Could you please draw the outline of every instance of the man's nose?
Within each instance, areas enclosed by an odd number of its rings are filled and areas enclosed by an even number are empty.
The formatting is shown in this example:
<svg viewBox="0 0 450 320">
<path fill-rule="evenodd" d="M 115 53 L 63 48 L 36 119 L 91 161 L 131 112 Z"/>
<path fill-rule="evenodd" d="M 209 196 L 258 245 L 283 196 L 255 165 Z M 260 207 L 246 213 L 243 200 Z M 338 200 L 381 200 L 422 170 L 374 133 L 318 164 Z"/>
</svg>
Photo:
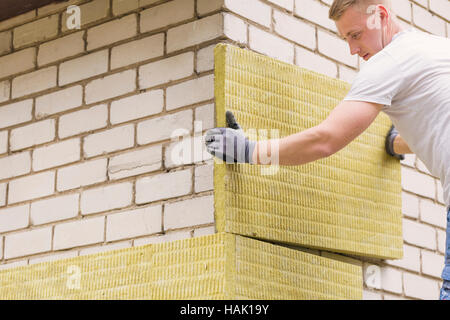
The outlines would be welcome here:
<svg viewBox="0 0 450 320">
<path fill-rule="evenodd" d="M 357 54 L 361 51 L 360 50 L 359 46 L 355 45 L 351 43 L 349 43 L 349 44 L 351 55 Z"/>
</svg>

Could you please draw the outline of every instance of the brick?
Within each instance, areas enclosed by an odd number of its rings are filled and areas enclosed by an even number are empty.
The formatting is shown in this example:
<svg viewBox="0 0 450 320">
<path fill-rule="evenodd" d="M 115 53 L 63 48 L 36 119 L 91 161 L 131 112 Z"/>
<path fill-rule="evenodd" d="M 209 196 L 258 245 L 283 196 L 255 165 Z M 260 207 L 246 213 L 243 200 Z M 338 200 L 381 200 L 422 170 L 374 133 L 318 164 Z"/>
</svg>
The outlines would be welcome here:
<svg viewBox="0 0 450 320">
<path fill-rule="evenodd" d="M 55 119 L 49 119 L 30 124 L 26 126 L 21 127 L 11 130 L 10 143 L 10 149 L 14 151 L 51 141 L 55 139 Z"/>
<path fill-rule="evenodd" d="M 73 218 L 77 217 L 79 209 L 79 194 L 70 194 L 48 199 L 37 201 L 31 203 L 30 216 L 30 221 L 32 225 L 39 225 L 59 221 Z"/>
<path fill-rule="evenodd" d="M 82 215 L 86 215 L 99 212 L 108 211 L 114 209 L 122 208 L 128 206 L 132 203 L 132 199 L 133 183 L 127 181 L 126 183 L 116 184 L 94 189 L 87 190 L 82 192 L 80 204 Z"/>
<path fill-rule="evenodd" d="M 208 13 L 222 9 L 224 1 L 222 0 L 198 0 L 197 3 L 197 13 L 200 15 L 204 15 Z"/>
<path fill-rule="evenodd" d="M 57 191 L 63 191 L 93 184 L 106 181 L 107 159 L 98 159 L 67 167 L 57 170 Z"/>
<path fill-rule="evenodd" d="M 404 165 L 414 168 L 415 166 L 416 159 L 416 155 L 414 154 L 405 154 L 405 159 L 400 161 L 401 164 Z"/>
<path fill-rule="evenodd" d="M 4 20 L 0 22 L 0 30 L 5 30 L 27 22 L 31 20 L 36 17 L 36 11 L 32 10 L 14 17 Z"/>
<path fill-rule="evenodd" d="M 408 0 L 397 0 L 391 2 L 393 11 L 395 12 L 397 16 L 402 18 L 408 21 L 411 21 L 411 2 Z"/>
<path fill-rule="evenodd" d="M 364 289 L 363 292 L 363 296 L 362 300 L 382 300 L 382 298 L 381 294 L 377 292 L 371 291 Z"/>
<path fill-rule="evenodd" d="M 226 37 L 239 43 L 246 44 L 248 43 L 247 26 L 246 22 L 232 15 L 224 12 L 223 17 L 224 21 L 223 22 L 223 30 Z"/>
<path fill-rule="evenodd" d="M 318 48 L 319 52 L 329 57 L 345 64 L 351 67 L 357 68 L 358 64 L 358 57 L 354 55 L 354 56 L 351 55 L 350 50 L 346 42 L 335 36 L 329 33 L 319 30 L 318 31 Z"/>
<path fill-rule="evenodd" d="M 155 62 L 139 67 L 139 87 L 142 89 L 152 87 L 190 76 L 194 73 L 194 52 L 188 52 L 179 55 Z"/>
<path fill-rule="evenodd" d="M 246 18 L 266 27 L 270 27 L 271 21 L 271 7 L 259 0 L 249 0 L 245 1 L 235 0 L 225 0 L 224 3 L 225 8 L 229 9 L 230 11 L 235 13 Z"/>
<path fill-rule="evenodd" d="M 59 77 L 58 82 L 60 86 L 79 81 L 85 79 L 107 72 L 108 68 L 108 50 L 104 50 L 97 52 L 93 53 L 62 63 L 59 68 Z"/>
<path fill-rule="evenodd" d="M 113 3 L 113 7 L 112 10 L 114 15 L 119 15 L 127 12 L 132 11 L 137 9 L 160 1 L 161 0 L 113 0 L 112 5 Z"/>
<path fill-rule="evenodd" d="M 339 73 L 339 79 L 340 79 L 347 82 L 351 84 L 354 80 L 358 72 L 353 69 L 347 67 L 342 65 L 338 65 Z"/>
<path fill-rule="evenodd" d="M 14 203 L 38 198 L 50 195 L 54 193 L 55 187 L 55 172 L 53 171 L 36 174 L 13 180 L 9 182 L 8 203 L 10 204 Z"/>
<path fill-rule="evenodd" d="M 83 219 L 78 221 L 60 224 L 56 225 L 54 231 L 54 242 L 53 244 L 54 250 L 58 250 L 70 248 L 103 242 L 104 236 L 105 217 L 104 216 L 87 219 Z"/>
<path fill-rule="evenodd" d="M 175 0 L 143 11 L 141 13 L 140 25 L 140 29 L 142 33 L 162 28 L 177 23 L 194 18 L 195 11 L 194 4 L 194 0 Z"/>
<path fill-rule="evenodd" d="M 437 201 L 445 205 L 445 201 L 443 195 L 443 187 L 441 181 L 437 181 L 436 185 L 437 187 Z"/>
<path fill-rule="evenodd" d="M 413 5 L 413 21 L 415 25 L 433 34 L 445 37 L 446 35 L 446 22 L 442 19 L 432 14 L 425 9 L 414 4 Z"/>
<path fill-rule="evenodd" d="M 434 225 L 441 228 L 445 229 L 447 225 L 447 212 L 446 207 L 436 204 L 432 201 L 424 199 L 420 199 L 420 217 L 421 221 Z"/>
<path fill-rule="evenodd" d="M 417 248 L 404 244 L 403 248 L 404 254 L 404 255 L 402 259 L 394 260 L 385 260 L 385 262 L 389 265 L 400 267 L 411 271 L 420 272 L 420 250 Z"/>
<path fill-rule="evenodd" d="M 108 16 L 109 10 L 109 6 L 110 0 L 96 0 L 79 6 L 80 10 L 81 20 L 81 28 L 91 24 L 92 23 Z M 61 27 L 63 32 L 68 31 L 67 25 L 67 21 L 69 16 L 66 11 L 62 13 L 61 23 L 62 25 Z"/>
<path fill-rule="evenodd" d="M 2 55 L 11 51 L 12 47 L 11 45 L 12 33 L 11 31 L 7 31 L 5 32 L 1 32 L 0 35 L 0 55 Z"/>
<path fill-rule="evenodd" d="M 420 173 L 415 170 L 402 166 L 401 168 L 402 184 L 402 188 L 407 191 L 426 197 L 434 199 L 436 190 L 435 186 L 435 182 L 433 178 L 425 174 Z"/>
<path fill-rule="evenodd" d="M 121 72 L 116 74 L 110 75 L 100 79 L 94 80 L 87 84 L 85 88 L 85 99 L 88 104 L 96 102 L 125 94 L 132 91 L 136 90 L 136 69 Z"/>
<path fill-rule="evenodd" d="M 18 48 L 23 46 L 37 42 L 46 40 L 56 36 L 58 32 L 59 15 L 52 15 L 24 25 L 15 28 L 13 32 L 13 42 L 14 48 Z"/>
<path fill-rule="evenodd" d="M 434 250 L 436 249 L 436 233 L 433 227 L 421 224 L 417 222 L 406 219 L 403 219 L 403 237 L 406 242 L 410 244 L 417 245 L 417 246 Z"/>
<path fill-rule="evenodd" d="M 15 74 L 30 70 L 34 68 L 35 66 L 36 48 L 30 48 L 18 51 L 2 57 L 0 57 L 0 65 L 2 66 L 0 69 L 0 78 L 3 78 Z"/>
<path fill-rule="evenodd" d="M 7 183 L 1 183 L 0 186 L 0 206 L 4 206 L 6 203 L 6 197 Z M 1 239 L 0 242 L 1 244 Z M 1 253 L 0 256 L 1 258 Z"/>
<path fill-rule="evenodd" d="M 192 131 L 192 118 L 193 114 L 192 110 L 185 110 L 180 112 L 179 112 L 152 119 L 138 123 L 137 128 L 137 143 L 140 145 L 163 140 L 169 139 L 172 133 L 176 130 L 184 129 L 190 132 Z"/>
<path fill-rule="evenodd" d="M 107 217 L 106 234 L 106 241 L 113 241 L 121 239 L 133 238 L 162 232 L 162 205 L 157 205 L 140 209 L 108 215 Z"/>
<path fill-rule="evenodd" d="M 159 200 L 172 198 L 182 196 L 190 193 L 192 188 L 192 172 L 191 168 L 186 170 L 178 171 L 160 174 L 148 177 L 141 178 L 136 181 L 136 204 L 146 203 Z"/>
<path fill-rule="evenodd" d="M 12 80 L 12 98 L 15 98 L 34 93 L 48 89 L 56 86 L 57 80 L 57 67 L 53 66 L 45 69 L 40 70 L 17 77 Z"/>
<path fill-rule="evenodd" d="M 93 50 L 97 48 L 101 47 L 126 39 L 133 37 L 137 34 L 137 18 L 136 14 L 132 14 L 117 20 L 114 20 L 92 28 L 87 31 L 87 50 Z"/>
<path fill-rule="evenodd" d="M 46 15 L 55 13 L 62 10 L 66 11 L 67 7 L 71 6 L 72 5 L 78 5 L 84 1 L 85 3 L 85 0 L 67 0 L 62 3 L 52 3 L 48 5 L 38 8 L 37 7 L 38 16 Z"/>
<path fill-rule="evenodd" d="M 290 11 L 291 13 L 294 9 L 294 0 L 267 0 L 270 2 L 278 6 Z"/>
<path fill-rule="evenodd" d="M 173 138 L 172 141 L 175 141 L 169 145 L 165 149 L 164 164 L 165 168 L 173 168 L 177 166 L 184 165 L 192 164 L 211 159 L 211 155 L 206 151 L 206 147 L 204 145 L 204 139 L 201 134 L 197 134 L 193 137 Z"/>
<path fill-rule="evenodd" d="M 26 122 L 32 120 L 32 110 L 33 100 L 31 99 L 26 100 L 11 104 L 0 107 L 0 128 L 3 128 Z"/>
<path fill-rule="evenodd" d="M 60 117 L 59 122 L 58 132 L 60 138 L 64 138 L 70 136 L 97 129 L 103 128 L 107 126 L 107 122 L 108 114 L 107 105 L 103 104 L 86 109 L 74 112 Z"/>
<path fill-rule="evenodd" d="M 162 145 L 157 145 L 151 147 L 122 154 L 111 158 L 108 167 L 108 176 L 110 180 L 120 179 L 126 177 L 133 176 L 158 170 L 160 170 L 162 166 Z"/>
<path fill-rule="evenodd" d="M 214 223 L 214 196 L 206 196 L 170 203 L 166 203 L 164 207 L 164 230 L 176 229 L 206 224 Z"/>
<path fill-rule="evenodd" d="M 418 218 L 419 216 L 419 200 L 416 196 L 403 192 L 402 193 L 402 213 L 406 216 L 413 218 Z"/>
<path fill-rule="evenodd" d="M 30 152 L 26 151 L 28 152 L 23 152 L 0 158 L 0 180 L 7 179 L 25 174 L 31 172 L 31 161 Z"/>
<path fill-rule="evenodd" d="M 182 230 L 184 231 L 177 231 L 165 233 L 164 235 L 160 235 L 149 237 L 134 240 L 134 244 L 135 246 L 139 246 L 149 244 L 161 243 L 192 238 L 192 231 L 186 231 Z"/>
<path fill-rule="evenodd" d="M 10 99 L 10 80 L 0 81 L 0 102 L 2 102 L 6 101 Z"/>
<path fill-rule="evenodd" d="M 38 263 L 55 261 L 63 259 L 71 258 L 79 256 L 78 255 L 78 251 L 67 251 L 69 252 L 57 253 L 51 253 L 45 256 L 41 256 L 34 258 L 30 258 L 29 261 L 29 265 L 37 264 Z"/>
<path fill-rule="evenodd" d="M 411 297 L 419 299 L 428 300 L 436 300 L 439 296 L 438 285 L 437 281 L 429 279 L 413 274 L 408 273 L 404 273 L 403 276 L 405 295 Z"/>
<path fill-rule="evenodd" d="M 426 250 L 421 250 L 422 254 L 422 272 L 427 275 L 429 275 L 433 277 L 440 278 L 444 267 L 444 256 L 439 254 L 434 253 Z"/>
<path fill-rule="evenodd" d="M 92 254 L 104 252 L 126 248 L 130 248 L 132 245 L 132 241 L 124 241 L 122 242 L 105 245 L 101 245 L 84 249 L 79 250 L 79 256 L 87 255 Z"/>
<path fill-rule="evenodd" d="M 336 32 L 337 30 L 335 23 L 330 18 L 329 20 L 328 15 L 329 7 L 323 4 L 316 0 L 295 0 L 295 14 L 303 18 L 319 25 L 323 27 Z"/>
<path fill-rule="evenodd" d="M 193 237 L 205 236 L 208 235 L 212 235 L 216 233 L 215 230 L 215 226 L 211 226 L 207 227 L 202 227 L 195 229 L 194 228 Z"/>
<path fill-rule="evenodd" d="M 110 118 L 111 123 L 115 124 L 137 119 L 160 113 L 163 111 L 164 99 L 163 90 L 153 90 L 147 92 L 117 100 L 111 103 Z"/>
<path fill-rule="evenodd" d="M 315 27 L 289 15 L 283 13 L 277 10 L 274 10 L 273 21 L 274 19 L 274 28 L 275 32 L 288 39 L 298 44 L 313 50 L 316 48 L 316 34 Z"/>
<path fill-rule="evenodd" d="M 337 77 L 337 68 L 335 63 L 327 59 L 313 53 L 305 49 L 295 46 L 295 52 L 296 62 L 295 64 L 303 68 L 311 70 L 335 78 Z"/>
<path fill-rule="evenodd" d="M 214 74 L 205 76 L 177 84 L 167 88 L 166 91 L 166 110 L 173 110 L 184 106 L 209 100 L 214 99 Z"/>
<path fill-rule="evenodd" d="M 416 166 L 419 171 L 420 171 L 429 175 L 432 175 L 428 169 L 422 161 L 418 158 L 417 157 Z"/>
<path fill-rule="evenodd" d="M 401 294 L 402 292 L 402 273 L 399 271 L 390 267 L 385 266 L 381 268 L 381 289 L 387 291 Z"/>
<path fill-rule="evenodd" d="M 0 154 L 6 153 L 8 150 L 8 131 L 1 131 L 0 134 Z"/>
<path fill-rule="evenodd" d="M 169 53 L 186 48 L 211 40 L 221 37 L 223 34 L 223 14 L 216 14 L 198 20 L 169 29 L 167 33 L 167 52 Z"/>
<path fill-rule="evenodd" d="M 5 237 L 5 259 L 9 259 L 19 257 L 30 255 L 38 253 L 47 252 L 51 250 L 52 234 L 52 227 L 46 227 L 48 228 L 43 228 L 9 235 Z"/>
<path fill-rule="evenodd" d="M 201 106 L 195 108 L 195 122 L 194 120 L 195 126 L 195 132 L 205 131 L 209 129 L 214 128 L 215 124 L 215 120 L 214 113 L 215 113 L 214 104 L 209 104 Z"/>
<path fill-rule="evenodd" d="M 205 72 L 206 71 L 213 70 L 214 68 L 214 51 L 215 45 L 213 45 L 200 49 L 197 53 L 196 65 L 195 68 L 197 73 Z"/>
<path fill-rule="evenodd" d="M 29 226 L 29 210 L 30 204 L 21 205 L 12 207 L 0 210 L 0 232 L 6 232 L 25 228 Z"/>
<path fill-rule="evenodd" d="M 194 179 L 194 187 L 195 193 L 207 191 L 214 190 L 214 165 L 212 164 L 208 164 L 206 165 L 196 166 L 195 168 Z"/>
<path fill-rule="evenodd" d="M 274 35 L 267 32 L 261 30 L 252 26 L 249 26 L 249 44 L 250 48 L 258 52 L 273 58 L 292 64 L 294 61 L 294 44 L 291 43 Z"/>
<path fill-rule="evenodd" d="M 165 35 L 162 33 L 156 35 L 126 43 L 122 45 L 112 48 L 111 53 L 111 68 L 113 69 L 118 68 L 139 62 L 154 58 L 159 57 L 164 55 L 164 45 Z"/>
<path fill-rule="evenodd" d="M 33 171 L 38 171 L 78 161 L 81 159 L 80 150 L 80 138 L 71 139 L 56 143 L 50 145 L 35 149 L 33 152 L 33 161 L 32 163 Z"/>
<path fill-rule="evenodd" d="M 429 4 L 430 10 L 444 18 L 448 21 L 450 21 L 450 2 L 447 0 L 429 0 Z"/>
<path fill-rule="evenodd" d="M 78 85 L 61 90 L 42 96 L 36 98 L 35 103 L 35 114 L 37 119 L 72 109 L 76 108 L 82 105 L 82 86 Z"/>
<path fill-rule="evenodd" d="M 446 232 L 441 230 L 437 230 L 437 248 L 440 253 L 445 254 L 446 246 Z"/>
<path fill-rule="evenodd" d="M 90 135 L 84 138 L 83 149 L 84 154 L 85 158 L 87 158 L 102 154 L 105 154 L 116 151 L 129 148 L 134 146 L 134 125 L 130 124 L 125 126 L 118 127 L 101 132 Z"/>
<path fill-rule="evenodd" d="M 85 46 L 83 37 L 84 35 L 84 31 L 80 31 L 69 35 L 43 44 L 39 46 L 37 62 L 39 66 L 45 65 L 53 62 L 74 56 L 83 52 Z"/>
</svg>

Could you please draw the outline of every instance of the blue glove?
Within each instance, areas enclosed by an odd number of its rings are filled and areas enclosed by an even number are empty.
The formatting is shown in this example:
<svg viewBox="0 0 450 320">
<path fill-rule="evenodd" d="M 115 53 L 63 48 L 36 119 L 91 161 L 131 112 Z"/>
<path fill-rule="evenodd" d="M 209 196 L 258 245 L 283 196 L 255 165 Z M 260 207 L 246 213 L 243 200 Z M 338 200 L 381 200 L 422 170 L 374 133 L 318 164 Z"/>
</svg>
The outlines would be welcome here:
<svg viewBox="0 0 450 320">
<path fill-rule="evenodd" d="M 228 163 L 246 163 L 253 164 L 252 156 L 257 142 L 248 140 L 245 136 L 242 129 L 235 119 L 234 114 L 230 111 L 226 111 L 226 116 L 227 128 L 214 128 L 207 131 L 205 137 L 205 142 L 207 150 L 209 153 Z"/>
<path fill-rule="evenodd" d="M 393 144 L 395 139 L 398 134 L 398 132 L 395 128 L 394 125 L 392 125 L 386 137 L 385 142 L 385 148 L 387 153 L 392 156 L 395 157 L 400 160 L 404 160 L 405 158 L 406 157 L 402 154 L 398 154 L 394 152 Z"/>
</svg>

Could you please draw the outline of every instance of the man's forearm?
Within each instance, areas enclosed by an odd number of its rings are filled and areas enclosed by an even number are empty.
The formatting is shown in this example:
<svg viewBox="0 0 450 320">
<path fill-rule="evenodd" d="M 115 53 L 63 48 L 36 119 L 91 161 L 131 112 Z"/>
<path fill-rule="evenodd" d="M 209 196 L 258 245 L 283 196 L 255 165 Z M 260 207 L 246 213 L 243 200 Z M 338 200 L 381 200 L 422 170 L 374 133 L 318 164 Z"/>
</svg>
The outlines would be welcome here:
<svg viewBox="0 0 450 320">
<path fill-rule="evenodd" d="M 397 135 L 394 140 L 393 145 L 394 152 L 398 154 L 411 154 L 414 152 L 412 152 L 407 144 L 400 135 Z"/>
<path fill-rule="evenodd" d="M 321 133 L 317 126 L 308 129 L 280 139 L 262 140 L 258 142 L 253 154 L 253 160 L 255 164 L 270 165 L 300 165 L 315 161 L 330 155 L 327 144 L 327 140 L 324 134 Z M 273 163 L 277 157 L 275 156 L 274 152 L 277 152 L 278 148 L 278 163 Z M 271 159 L 272 161 L 268 164 L 266 159 Z"/>
</svg>

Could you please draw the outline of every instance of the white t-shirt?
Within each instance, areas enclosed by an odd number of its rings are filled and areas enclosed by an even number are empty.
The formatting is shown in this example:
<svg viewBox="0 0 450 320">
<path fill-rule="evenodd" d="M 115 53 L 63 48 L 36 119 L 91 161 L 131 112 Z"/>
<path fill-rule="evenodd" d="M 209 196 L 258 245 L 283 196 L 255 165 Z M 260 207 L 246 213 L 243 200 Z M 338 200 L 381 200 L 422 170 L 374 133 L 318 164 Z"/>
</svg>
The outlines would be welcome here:
<svg viewBox="0 0 450 320">
<path fill-rule="evenodd" d="M 389 117 L 401 136 L 406 142 L 410 148 L 425 165 L 432 175 L 440 179 L 443 187 L 445 205 L 450 206 L 450 39 L 431 35 L 411 28 L 396 34 L 388 45 L 365 63 L 356 77 L 348 94 L 344 100 L 352 100 L 372 102 L 384 105 L 383 110 Z"/>
</svg>

